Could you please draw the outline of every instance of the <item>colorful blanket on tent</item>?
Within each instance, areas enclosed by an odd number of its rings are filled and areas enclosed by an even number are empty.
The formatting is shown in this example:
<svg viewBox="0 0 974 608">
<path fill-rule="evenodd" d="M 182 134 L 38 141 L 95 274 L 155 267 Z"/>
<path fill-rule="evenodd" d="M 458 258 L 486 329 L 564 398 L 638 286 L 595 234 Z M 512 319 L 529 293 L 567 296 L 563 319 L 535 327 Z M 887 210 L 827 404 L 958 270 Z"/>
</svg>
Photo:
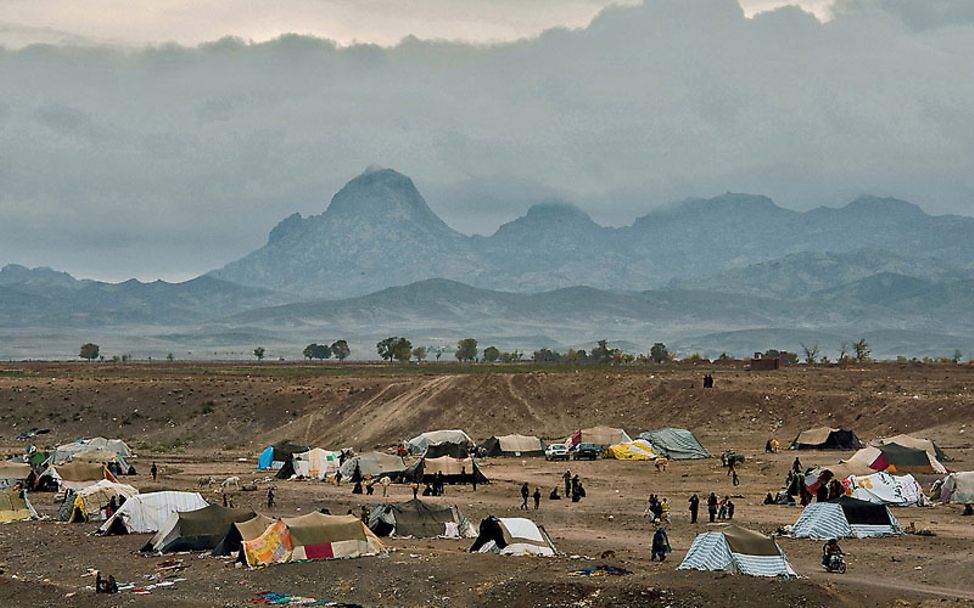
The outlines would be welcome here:
<svg viewBox="0 0 974 608">
<path fill-rule="evenodd" d="M 293 550 L 293 541 L 289 530 L 283 521 L 279 520 L 268 527 L 263 534 L 251 541 L 243 541 L 243 545 L 246 561 L 249 566 L 264 566 L 285 561 Z"/>
</svg>

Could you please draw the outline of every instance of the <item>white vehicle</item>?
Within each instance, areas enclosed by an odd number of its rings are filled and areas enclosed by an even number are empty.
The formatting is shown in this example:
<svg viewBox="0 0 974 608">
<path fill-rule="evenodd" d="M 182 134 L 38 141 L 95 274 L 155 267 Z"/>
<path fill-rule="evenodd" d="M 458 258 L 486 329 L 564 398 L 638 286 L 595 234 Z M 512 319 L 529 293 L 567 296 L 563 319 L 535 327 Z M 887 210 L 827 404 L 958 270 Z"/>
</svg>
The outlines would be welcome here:
<svg viewBox="0 0 974 608">
<path fill-rule="evenodd" d="M 569 449 L 567 445 L 559 443 L 548 445 L 545 450 L 545 458 L 547 461 L 562 460 L 569 461 Z"/>
</svg>

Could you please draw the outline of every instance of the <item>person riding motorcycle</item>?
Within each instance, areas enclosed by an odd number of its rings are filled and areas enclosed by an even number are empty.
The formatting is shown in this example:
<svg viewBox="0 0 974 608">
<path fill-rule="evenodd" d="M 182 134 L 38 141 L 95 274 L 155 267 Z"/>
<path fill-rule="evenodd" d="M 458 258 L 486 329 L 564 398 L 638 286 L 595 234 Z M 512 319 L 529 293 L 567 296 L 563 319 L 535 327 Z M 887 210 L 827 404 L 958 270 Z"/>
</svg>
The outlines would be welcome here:
<svg viewBox="0 0 974 608">
<path fill-rule="evenodd" d="M 830 539 L 823 547 L 823 551 L 822 564 L 825 568 L 829 568 L 829 565 L 833 556 L 843 556 L 844 554 L 838 544 L 837 539 Z"/>
</svg>

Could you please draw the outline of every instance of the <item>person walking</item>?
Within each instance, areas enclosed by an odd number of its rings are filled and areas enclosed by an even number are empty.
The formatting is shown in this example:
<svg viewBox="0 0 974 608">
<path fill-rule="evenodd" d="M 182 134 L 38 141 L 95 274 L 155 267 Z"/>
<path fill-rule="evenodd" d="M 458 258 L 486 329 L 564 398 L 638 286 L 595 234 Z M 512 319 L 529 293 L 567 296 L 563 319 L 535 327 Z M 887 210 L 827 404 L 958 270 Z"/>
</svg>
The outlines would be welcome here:
<svg viewBox="0 0 974 608">
<path fill-rule="evenodd" d="M 150 473 L 153 481 L 157 481 L 158 472 L 158 468 L 155 462 L 153 462 L 150 468 Z"/>
<path fill-rule="evenodd" d="M 664 526 L 660 525 L 656 528 L 653 536 L 651 552 L 651 561 L 656 561 L 657 559 L 661 562 L 665 561 L 667 553 L 671 551 L 671 549 Z"/>
<path fill-rule="evenodd" d="M 729 497 L 726 499 L 727 519 L 729 520 L 733 520 L 735 508 L 734 504 Z"/>
<path fill-rule="evenodd" d="M 534 510 L 538 511 L 542 495 L 540 490 L 537 486 L 533 494 L 534 506 Z"/>
<path fill-rule="evenodd" d="M 530 491 L 527 482 L 524 482 L 520 490 L 521 495 L 522 499 L 522 503 L 520 509 L 524 510 L 528 510 L 528 500 L 530 495 Z"/>
<path fill-rule="evenodd" d="M 714 523 L 718 510 L 718 500 L 715 494 L 712 492 L 707 499 L 707 503 L 709 519 L 710 523 Z"/>
<path fill-rule="evenodd" d="M 269 487 L 267 494 L 267 508 L 270 509 L 274 507 L 275 501 L 275 495 L 273 487 Z"/>
<path fill-rule="evenodd" d="M 731 472 L 732 478 L 732 485 L 735 486 L 739 486 L 740 484 L 740 480 L 738 474 L 736 470 L 732 468 Z"/>
<path fill-rule="evenodd" d="M 694 493 L 688 500 L 689 505 L 689 509 L 691 516 L 691 524 L 697 523 L 698 512 L 699 508 L 700 498 Z"/>
</svg>

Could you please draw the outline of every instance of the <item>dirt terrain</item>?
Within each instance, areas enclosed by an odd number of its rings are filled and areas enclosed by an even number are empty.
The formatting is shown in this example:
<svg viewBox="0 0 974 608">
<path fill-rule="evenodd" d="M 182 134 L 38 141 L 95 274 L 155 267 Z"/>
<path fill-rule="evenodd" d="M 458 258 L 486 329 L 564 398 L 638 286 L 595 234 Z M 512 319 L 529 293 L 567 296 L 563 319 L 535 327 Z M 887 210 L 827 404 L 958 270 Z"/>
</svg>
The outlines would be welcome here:
<svg viewBox="0 0 974 608">
<path fill-rule="evenodd" d="M 907 431 L 935 439 L 954 460 L 945 464 L 956 470 L 974 470 L 970 428 L 974 423 L 974 368 L 880 364 L 857 368 L 798 368 L 762 373 L 717 367 L 715 389 L 700 389 L 704 369 L 655 367 L 599 368 L 453 366 L 160 364 L 104 365 L 37 363 L 0 366 L 0 444 L 8 454 L 24 448 L 14 437 L 28 427 L 50 427 L 42 446 L 93 434 L 125 438 L 137 450 L 139 475 L 123 480 L 142 489 L 195 489 L 199 477 L 239 475 L 246 481 L 261 478 L 254 469 L 258 450 L 270 442 L 285 438 L 327 448 L 389 446 L 424 429 L 463 428 L 476 439 L 515 431 L 558 440 L 577 428 L 600 424 L 620 425 L 632 433 L 668 425 L 691 428 L 714 454 L 730 447 L 748 455 L 736 489 L 716 460 L 674 463 L 662 474 L 647 463 L 600 461 L 568 464 L 585 480 L 588 497 L 578 504 L 545 500 L 531 517 L 546 527 L 563 556 L 550 559 L 470 555 L 464 541 L 391 539 L 388 557 L 284 565 L 253 571 L 234 567 L 230 561 L 184 553 L 185 580 L 145 595 L 95 596 L 86 569 L 98 568 L 122 581 L 143 581 L 164 558 L 136 554 L 146 536 L 92 537 L 96 524 L 60 524 L 50 520 L 0 525 L 0 606 L 249 606 L 259 591 L 273 591 L 369 606 L 655 606 L 974 606 L 974 521 L 954 505 L 894 510 L 901 523 L 931 530 L 935 535 L 841 542 L 850 562 L 847 575 L 826 575 L 818 565 L 820 542 L 783 539 L 779 541 L 803 579 L 776 581 L 674 570 L 693 539 L 707 524 L 690 525 L 685 502 L 690 493 L 732 495 L 737 505 L 736 522 L 768 533 L 797 520 L 801 509 L 760 504 L 766 492 L 779 488 L 795 453 L 763 454 L 764 441 L 773 436 L 787 444 L 801 428 L 824 425 L 852 427 L 864 439 Z M 487 514 L 518 516 L 517 488 L 524 480 L 546 492 L 559 483 L 567 465 L 537 459 L 489 459 L 482 468 L 493 483 L 477 488 L 447 486 L 446 497 L 429 499 L 459 506 L 475 522 Z M 274 480 L 278 503 L 269 515 L 294 515 L 325 507 L 338 514 L 377 501 L 326 483 Z M 650 524 L 642 515 L 649 492 L 670 497 L 675 521 L 668 527 L 674 554 L 663 565 L 649 561 Z M 575 577 L 570 570 L 602 563 L 625 567 L 633 574 L 616 577 Z M 265 483 L 259 491 L 236 493 L 235 504 L 264 512 Z M 805 465 L 834 462 L 850 453 L 802 452 Z M 56 513 L 51 495 L 36 493 L 31 498 L 42 514 Z M 154 484 L 146 474 L 151 461 L 159 463 L 162 477 Z M 390 499 L 407 499 L 408 488 L 393 485 Z"/>
</svg>

